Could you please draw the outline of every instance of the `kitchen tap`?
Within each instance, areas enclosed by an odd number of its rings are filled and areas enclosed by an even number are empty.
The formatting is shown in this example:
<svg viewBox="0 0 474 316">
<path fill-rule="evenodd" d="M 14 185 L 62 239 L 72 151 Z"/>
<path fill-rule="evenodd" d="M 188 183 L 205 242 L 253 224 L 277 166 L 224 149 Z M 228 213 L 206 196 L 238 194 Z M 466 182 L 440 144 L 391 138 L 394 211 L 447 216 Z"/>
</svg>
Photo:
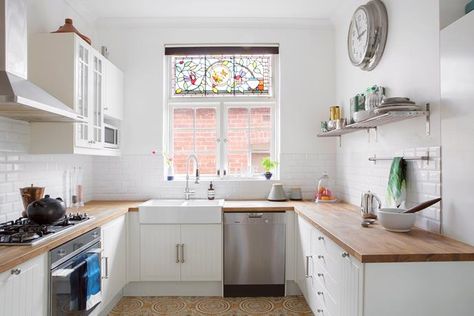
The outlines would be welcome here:
<svg viewBox="0 0 474 316">
<path fill-rule="evenodd" d="M 190 154 L 192 155 L 189 155 L 186 161 L 186 184 L 184 192 L 185 200 L 189 200 L 191 195 L 195 194 L 195 190 L 190 190 L 189 183 L 189 177 L 190 179 L 189 172 L 189 163 L 192 159 L 194 161 L 195 173 L 195 184 L 199 184 L 199 165 L 197 156 L 194 154 Z"/>
</svg>

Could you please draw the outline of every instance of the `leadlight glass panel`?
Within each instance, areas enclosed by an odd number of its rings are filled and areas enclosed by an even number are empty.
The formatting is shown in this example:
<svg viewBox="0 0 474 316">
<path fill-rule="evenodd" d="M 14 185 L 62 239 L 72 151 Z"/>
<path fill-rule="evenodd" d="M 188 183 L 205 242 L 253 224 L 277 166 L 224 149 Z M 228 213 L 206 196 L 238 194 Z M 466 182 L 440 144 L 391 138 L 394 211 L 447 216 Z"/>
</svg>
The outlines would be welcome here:
<svg viewBox="0 0 474 316">
<path fill-rule="evenodd" d="M 197 96 L 201 97 L 210 96 L 237 96 L 241 95 L 262 96 L 271 96 L 271 92 L 272 74 L 271 70 L 272 64 L 272 55 L 226 55 L 218 56 L 210 55 L 208 56 L 172 56 L 172 63 L 173 74 L 172 87 L 172 92 L 173 96 Z"/>
</svg>

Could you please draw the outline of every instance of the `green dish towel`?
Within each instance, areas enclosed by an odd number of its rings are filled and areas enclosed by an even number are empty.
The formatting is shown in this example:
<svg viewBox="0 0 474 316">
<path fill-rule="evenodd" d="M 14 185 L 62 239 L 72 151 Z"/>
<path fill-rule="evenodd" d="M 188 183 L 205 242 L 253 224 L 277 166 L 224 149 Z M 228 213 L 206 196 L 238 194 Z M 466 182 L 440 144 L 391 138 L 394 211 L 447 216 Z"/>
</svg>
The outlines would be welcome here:
<svg viewBox="0 0 474 316">
<path fill-rule="evenodd" d="M 398 208 L 406 199 L 406 161 L 401 157 L 395 157 L 392 162 L 389 176 L 387 192 L 387 205 Z"/>
</svg>

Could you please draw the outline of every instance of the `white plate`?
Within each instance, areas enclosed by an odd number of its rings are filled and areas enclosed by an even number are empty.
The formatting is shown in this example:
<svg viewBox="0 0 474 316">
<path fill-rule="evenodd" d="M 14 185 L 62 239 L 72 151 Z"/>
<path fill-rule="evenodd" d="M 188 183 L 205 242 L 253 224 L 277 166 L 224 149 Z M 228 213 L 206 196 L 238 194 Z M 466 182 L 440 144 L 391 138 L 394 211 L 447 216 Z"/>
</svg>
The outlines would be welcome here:
<svg viewBox="0 0 474 316">
<path fill-rule="evenodd" d="M 401 105 L 397 106 L 389 106 L 381 108 L 378 108 L 374 110 L 374 113 L 379 114 L 383 114 L 387 112 L 394 111 L 417 111 L 421 110 L 421 107 L 416 105 Z"/>
<path fill-rule="evenodd" d="M 396 102 L 392 103 L 381 103 L 377 108 L 389 107 L 398 106 L 414 106 L 417 104 L 414 102 Z"/>
</svg>

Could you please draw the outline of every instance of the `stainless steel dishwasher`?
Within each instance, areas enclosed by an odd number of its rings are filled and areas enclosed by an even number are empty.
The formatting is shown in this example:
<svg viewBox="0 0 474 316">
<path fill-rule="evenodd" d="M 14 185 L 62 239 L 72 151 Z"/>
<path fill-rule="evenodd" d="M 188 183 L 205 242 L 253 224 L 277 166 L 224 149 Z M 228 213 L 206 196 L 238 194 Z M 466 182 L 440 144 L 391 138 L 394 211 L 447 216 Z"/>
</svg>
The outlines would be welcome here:
<svg viewBox="0 0 474 316">
<path fill-rule="evenodd" d="M 224 297 L 249 296 L 285 296 L 285 278 L 286 216 L 284 212 L 268 212 L 264 213 L 251 212 L 247 213 L 224 213 Z"/>
</svg>

